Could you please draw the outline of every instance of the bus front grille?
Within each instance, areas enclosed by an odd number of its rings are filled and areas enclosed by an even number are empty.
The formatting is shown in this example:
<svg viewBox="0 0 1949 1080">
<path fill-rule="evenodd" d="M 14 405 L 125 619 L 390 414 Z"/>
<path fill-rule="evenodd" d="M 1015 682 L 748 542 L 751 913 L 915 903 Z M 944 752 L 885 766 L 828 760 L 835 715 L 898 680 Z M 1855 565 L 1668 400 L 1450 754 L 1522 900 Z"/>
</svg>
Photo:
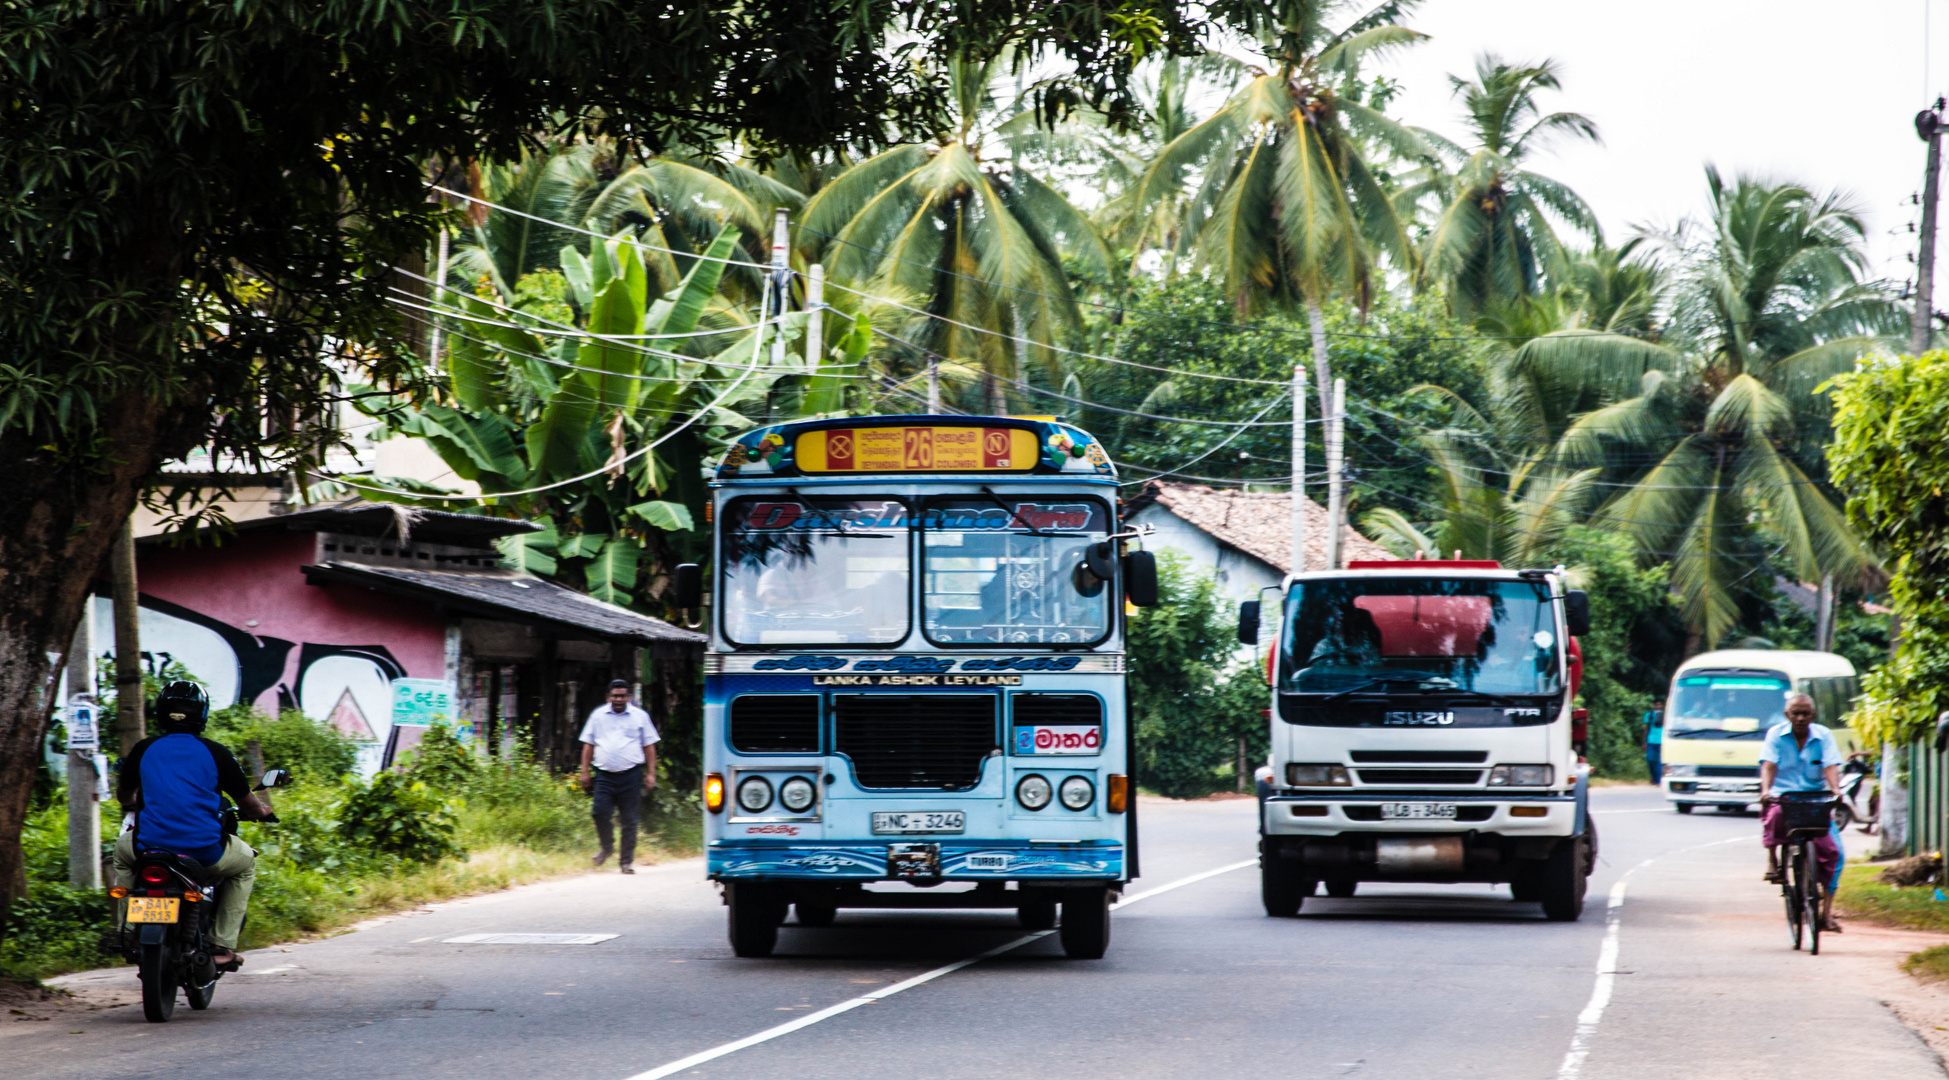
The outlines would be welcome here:
<svg viewBox="0 0 1949 1080">
<path fill-rule="evenodd" d="M 744 753 L 817 753 L 820 749 L 820 697 L 815 694 L 793 695 L 742 695 L 733 700 L 729 708 L 728 738 L 734 749 Z"/>
<path fill-rule="evenodd" d="M 993 695 L 838 695 L 833 698 L 835 752 L 850 757 L 858 784 L 868 789 L 967 790 L 979 782 L 983 761 L 998 751 L 997 698 Z"/>
</svg>

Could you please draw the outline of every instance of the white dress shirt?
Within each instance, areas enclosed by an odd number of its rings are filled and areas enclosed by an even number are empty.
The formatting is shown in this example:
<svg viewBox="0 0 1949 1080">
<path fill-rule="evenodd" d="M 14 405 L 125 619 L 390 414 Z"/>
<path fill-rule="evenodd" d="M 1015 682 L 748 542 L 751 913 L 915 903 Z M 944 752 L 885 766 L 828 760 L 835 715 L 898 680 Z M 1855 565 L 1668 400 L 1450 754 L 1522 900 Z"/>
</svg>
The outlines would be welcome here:
<svg viewBox="0 0 1949 1080">
<path fill-rule="evenodd" d="M 606 702 L 591 713 L 580 738 L 581 742 L 594 746 L 592 765 L 597 769 L 607 772 L 621 772 L 645 764 L 644 747 L 659 742 L 660 738 L 648 714 L 638 706 L 629 704 L 619 713 Z"/>
</svg>

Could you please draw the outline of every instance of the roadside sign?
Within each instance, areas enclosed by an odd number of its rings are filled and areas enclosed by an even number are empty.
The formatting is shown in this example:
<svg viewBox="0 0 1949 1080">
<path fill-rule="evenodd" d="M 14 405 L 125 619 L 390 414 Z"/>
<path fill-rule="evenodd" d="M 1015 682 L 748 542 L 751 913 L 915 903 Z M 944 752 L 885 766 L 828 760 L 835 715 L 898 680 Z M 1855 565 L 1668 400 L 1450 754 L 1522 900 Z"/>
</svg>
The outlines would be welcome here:
<svg viewBox="0 0 1949 1080">
<path fill-rule="evenodd" d="M 97 723 L 96 706 L 85 694 L 71 697 L 66 709 L 65 722 L 67 733 L 66 745 L 70 751 L 93 751 L 99 748 L 99 734 Z"/>
</svg>

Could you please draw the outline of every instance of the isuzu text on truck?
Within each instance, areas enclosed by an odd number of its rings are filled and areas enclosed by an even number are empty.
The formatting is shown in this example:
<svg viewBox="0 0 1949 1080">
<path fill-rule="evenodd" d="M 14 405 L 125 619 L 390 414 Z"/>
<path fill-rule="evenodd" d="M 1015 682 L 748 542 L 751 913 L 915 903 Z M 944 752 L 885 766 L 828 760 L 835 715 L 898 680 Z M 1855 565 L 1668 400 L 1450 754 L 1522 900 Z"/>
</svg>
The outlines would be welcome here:
<svg viewBox="0 0 1949 1080">
<path fill-rule="evenodd" d="M 1588 632 L 1588 597 L 1565 589 L 1562 570 L 1506 570 L 1493 561 L 1352 562 L 1347 570 L 1295 574 L 1285 581 L 1281 597 L 1244 604 L 1239 637 L 1256 644 L 1262 622 L 1278 625 L 1267 662 L 1272 687 L 1270 775 L 1263 790 L 1261 856 L 1263 904 L 1272 916 L 1293 916 L 1322 883 L 1331 896 L 1352 896 L 1359 881 L 1508 883 L 1517 902 L 1538 902 L 1549 919 L 1575 920 L 1580 914 L 1598 843 L 1587 809 L 1587 768 L 1581 761 L 1572 701 L 1582 662 L 1573 636 Z"/>
</svg>

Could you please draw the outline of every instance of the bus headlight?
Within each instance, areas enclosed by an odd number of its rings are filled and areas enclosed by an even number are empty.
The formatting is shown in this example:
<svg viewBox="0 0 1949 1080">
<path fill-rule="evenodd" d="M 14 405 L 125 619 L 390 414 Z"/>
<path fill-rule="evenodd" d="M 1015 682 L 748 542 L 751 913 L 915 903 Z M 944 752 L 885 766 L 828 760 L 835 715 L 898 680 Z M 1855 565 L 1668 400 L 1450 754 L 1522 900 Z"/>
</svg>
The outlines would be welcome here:
<svg viewBox="0 0 1949 1080">
<path fill-rule="evenodd" d="M 1062 804 L 1068 809 L 1075 811 L 1085 810 L 1093 804 L 1095 793 L 1093 784 L 1085 776 L 1073 775 L 1063 780 L 1058 789 L 1058 796 Z"/>
<path fill-rule="evenodd" d="M 1286 767 L 1287 784 L 1294 787 L 1351 786 L 1350 774 L 1344 766 L 1337 764 L 1325 764 L 1289 763 Z"/>
<path fill-rule="evenodd" d="M 816 798 L 816 789 L 810 780 L 799 776 L 793 776 L 784 781 L 779 788 L 779 800 L 786 809 L 794 813 L 803 813 L 810 809 Z"/>
<path fill-rule="evenodd" d="M 1018 803 L 1028 810 L 1038 811 L 1048 806 L 1053 794 L 1052 786 L 1046 778 L 1037 774 L 1027 774 L 1018 781 L 1015 791 Z"/>
<path fill-rule="evenodd" d="M 1551 785 L 1554 778 L 1554 767 L 1546 764 L 1531 765 L 1497 765 L 1490 770 L 1487 782 L 1487 786 L 1511 786 L 1538 787 Z"/>
<path fill-rule="evenodd" d="M 773 800 L 773 789 L 771 783 L 762 777 L 750 776 L 741 781 L 737 788 L 737 798 L 740 808 L 749 813 L 758 813 L 768 808 Z"/>
</svg>

